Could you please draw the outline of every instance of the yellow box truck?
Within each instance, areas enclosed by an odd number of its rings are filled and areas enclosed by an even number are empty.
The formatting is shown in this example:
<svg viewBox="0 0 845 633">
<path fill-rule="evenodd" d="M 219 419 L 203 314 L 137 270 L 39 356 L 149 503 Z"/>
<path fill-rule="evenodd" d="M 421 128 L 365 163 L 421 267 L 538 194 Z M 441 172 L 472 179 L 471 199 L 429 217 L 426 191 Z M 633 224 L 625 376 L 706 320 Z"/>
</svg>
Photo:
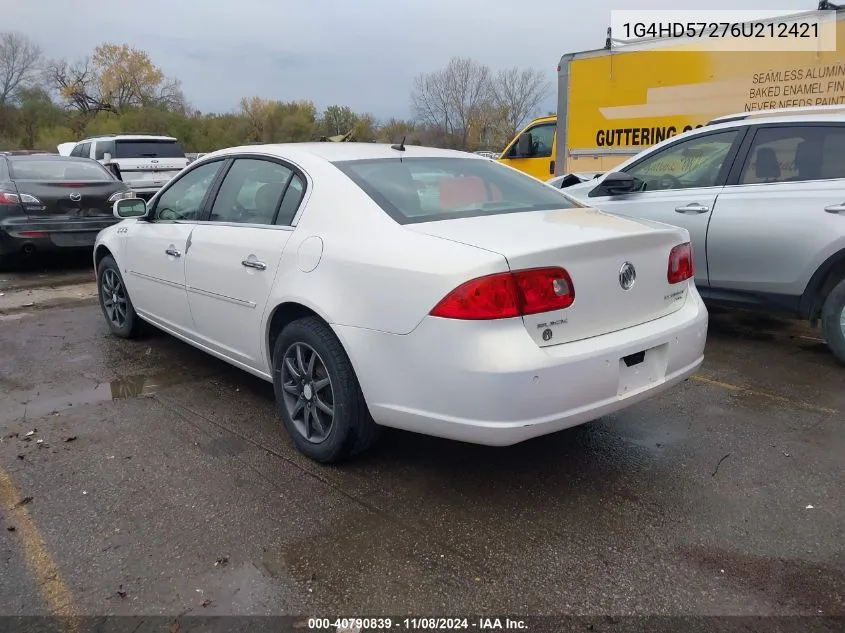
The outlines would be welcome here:
<svg viewBox="0 0 845 633">
<path fill-rule="evenodd" d="M 835 20 L 826 25 L 835 30 L 836 50 L 725 50 L 725 41 L 715 42 L 710 50 L 699 40 L 656 38 L 615 46 L 609 29 L 605 48 L 563 55 L 558 66 L 558 115 L 536 118 L 508 143 L 498 160 L 543 180 L 573 172 L 587 177 L 610 169 L 649 146 L 674 135 L 706 124 L 712 118 L 738 112 L 791 107 L 845 104 L 845 10 L 835 6 Z M 780 22 L 807 20 L 806 13 L 776 19 Z M 824 1 L 819 8 L 833 7 Z"/>
</svg>

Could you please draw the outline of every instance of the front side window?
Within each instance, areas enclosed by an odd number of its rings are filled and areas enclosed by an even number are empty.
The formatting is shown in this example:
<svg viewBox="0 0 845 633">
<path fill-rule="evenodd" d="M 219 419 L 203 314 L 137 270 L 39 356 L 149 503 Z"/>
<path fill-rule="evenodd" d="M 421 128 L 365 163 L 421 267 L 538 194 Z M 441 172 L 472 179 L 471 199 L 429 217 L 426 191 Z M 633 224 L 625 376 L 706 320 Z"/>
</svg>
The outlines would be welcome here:
<svg viewBox="0 0 845 633">
<path fill-rule="evenodd" d="M 572 208 L 577 205 L 560 192 L 529 176 L 498 163 L 483 159 L 443 157 L 439 158 L 396 158 L 365 160 L 341 161 L 334 164 L 373 199 L 386 212 L 400 224 L 519 212 Z"/>
<path fill-rule="evenodd" d="M 293 174 L 292 170 L 280 164 L 266 160 L 241 158 L 236 159 L 225 177 L 212 207 L 209 221 L 273 225 L 281 198 L 290 179 Z"/>
<path fill-rule="evenodd" d="M 723 132 L 698 136 L 657 151 L 623 171 L 634 177 L 636 190 L 642 192 L 717 186 L 727 157 L 738 133 L 737 129 Z"/>
<path fill-rule="evenodd" d="M 89 158 L 90 156 L 90 149 L 91 143 L 87 142 L 76 146 L 71 154 L 73 156 Z"/>
<path fill-rule="evenodd" d="M 756 133 L 740 178 L 740 184 L 753 184 L 806 181 L 845 178 L 845 128 L 830 126 L 783 126 L 779 127 L 761 128 Z"/>
<path fill-rule="evenodd" d="M 98 163 L 93 161 L 81 161 L 69 159 L 62 160 L 53 158 L 39 159 L 28 159 L 10 162 L 10 177 L 15 180 L 26 180 L 48 182 L 102 182 L 115 180 L 112 174 Z"/>
<path fill-rule="evenodd" d="M 203 201 L 217 174 L 221 167 L 223 161 L 217 160 L 199 166 L 189 171 L 175 181 L 161 194 L 156 203 L 155 218 L 160 221 L 175 221 L 198 220 Z"/>
<path fill-rule="evenodd" d="M 518 141 L 514 143 L 508 153 L 508 158 L 540 158 L 551 157 L 556 128 L 556 123 L 545 123 L 536 125 L 525 131 L 532 135 L 532 147 L 530 155 L 517 155 L 518 147 Z"/>
</svg>

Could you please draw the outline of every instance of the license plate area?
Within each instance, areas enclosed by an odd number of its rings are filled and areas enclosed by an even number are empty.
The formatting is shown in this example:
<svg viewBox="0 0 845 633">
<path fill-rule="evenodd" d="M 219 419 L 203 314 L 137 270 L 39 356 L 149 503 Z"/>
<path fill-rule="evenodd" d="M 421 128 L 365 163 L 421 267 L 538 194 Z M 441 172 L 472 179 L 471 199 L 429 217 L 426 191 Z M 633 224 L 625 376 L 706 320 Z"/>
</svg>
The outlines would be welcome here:
<svg viewBox="0 0 845 633">
<path fill-rule="evenodd" d="M 652 387 L 663 381 L 666 373 L 668 344 L 663 344 L 621 357 L 618 361 L 619 369 L 619 375 L 618 396 L 624 397 Z"/>
<path fill-rule="evenodd" d="M 81 231 L 79 232 L 53 233 L 50 235 L 52 243 L 58 247 L 80 247 L 93 246 L 96 240 L 97 231 Z"/>
</svg>

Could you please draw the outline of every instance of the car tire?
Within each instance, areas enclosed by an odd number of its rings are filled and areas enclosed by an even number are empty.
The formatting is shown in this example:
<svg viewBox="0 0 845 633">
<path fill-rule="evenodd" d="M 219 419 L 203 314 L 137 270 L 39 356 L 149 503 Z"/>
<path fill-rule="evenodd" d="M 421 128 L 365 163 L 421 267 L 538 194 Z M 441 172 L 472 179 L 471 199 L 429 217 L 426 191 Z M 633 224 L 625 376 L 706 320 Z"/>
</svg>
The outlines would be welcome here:
<svg viewBox="0 0 845 633">
<path fill-rule="evenodd" d="M 97 271 L 97 282 L 98 298 L 102 313 L 111 332 L 118 337 L 130 339 L 138 337 L 143 331 L 144 323 L 136 313 L 130 298 L 118 266 L 112 256 L 106 256 L 100 261 Z M 116 309 L 114 299 L 115 295 L 118 300 Z"/>
<path fill-rule="evenodd" d="M 823 305 L 821 322 L 824 336 L 835 357 L 845 364 L 845 279 L 843 279 L 829 293 Z"/>
<path fill-rule="evenodd" d="M 275 341 L 273 353 L 273 382 L 278 412 L 297 449 L 302 453 L 317 462 L 328 463 L 340 462 L 371 447 L 378 438 L 380 427 L 372 420 L 352 365 L 340 342 L 327 324 L 317 317 L 306 317 L 292 322 L 284 328 Z M 326 408 L 331 409 L 330 418 Z"/>
</svg>

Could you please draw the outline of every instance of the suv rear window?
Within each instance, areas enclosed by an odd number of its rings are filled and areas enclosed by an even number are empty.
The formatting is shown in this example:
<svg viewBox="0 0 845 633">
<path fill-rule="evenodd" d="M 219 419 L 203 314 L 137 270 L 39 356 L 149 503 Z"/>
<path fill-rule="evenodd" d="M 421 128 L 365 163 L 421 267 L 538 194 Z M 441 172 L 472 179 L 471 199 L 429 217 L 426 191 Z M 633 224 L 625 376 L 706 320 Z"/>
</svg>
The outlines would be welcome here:
<svg viewBox="0 0 845 633">
<path fill-rule="evenodd" d="M 184 152 L 181 146 L 175 141 L 161 140 L 117 140 L 115 143 L 115 158 L 185 158 Z"/>
<path fill-rule="evenodd" d="M 562 193 L 533 178 L 493 161 L 473 158 L 444 157 L 440 158 L 421 158 L 357 160 L 334 162 L 336 166 L 370 196 L 388 215 L 401 224 L 520 212 L 573 208 L 577 205 Z"/>
<path fill-rule="evenodd" d="M 64 160 L 52 158 L 54 159 L 30 159 L 14 161 L 9 161 L 10 175 L 13 180 L 60 181 L 81 182 L 85 181 L 102 182 L 115 180 L 112 174 L 95 161 Z"/>
</svg>

